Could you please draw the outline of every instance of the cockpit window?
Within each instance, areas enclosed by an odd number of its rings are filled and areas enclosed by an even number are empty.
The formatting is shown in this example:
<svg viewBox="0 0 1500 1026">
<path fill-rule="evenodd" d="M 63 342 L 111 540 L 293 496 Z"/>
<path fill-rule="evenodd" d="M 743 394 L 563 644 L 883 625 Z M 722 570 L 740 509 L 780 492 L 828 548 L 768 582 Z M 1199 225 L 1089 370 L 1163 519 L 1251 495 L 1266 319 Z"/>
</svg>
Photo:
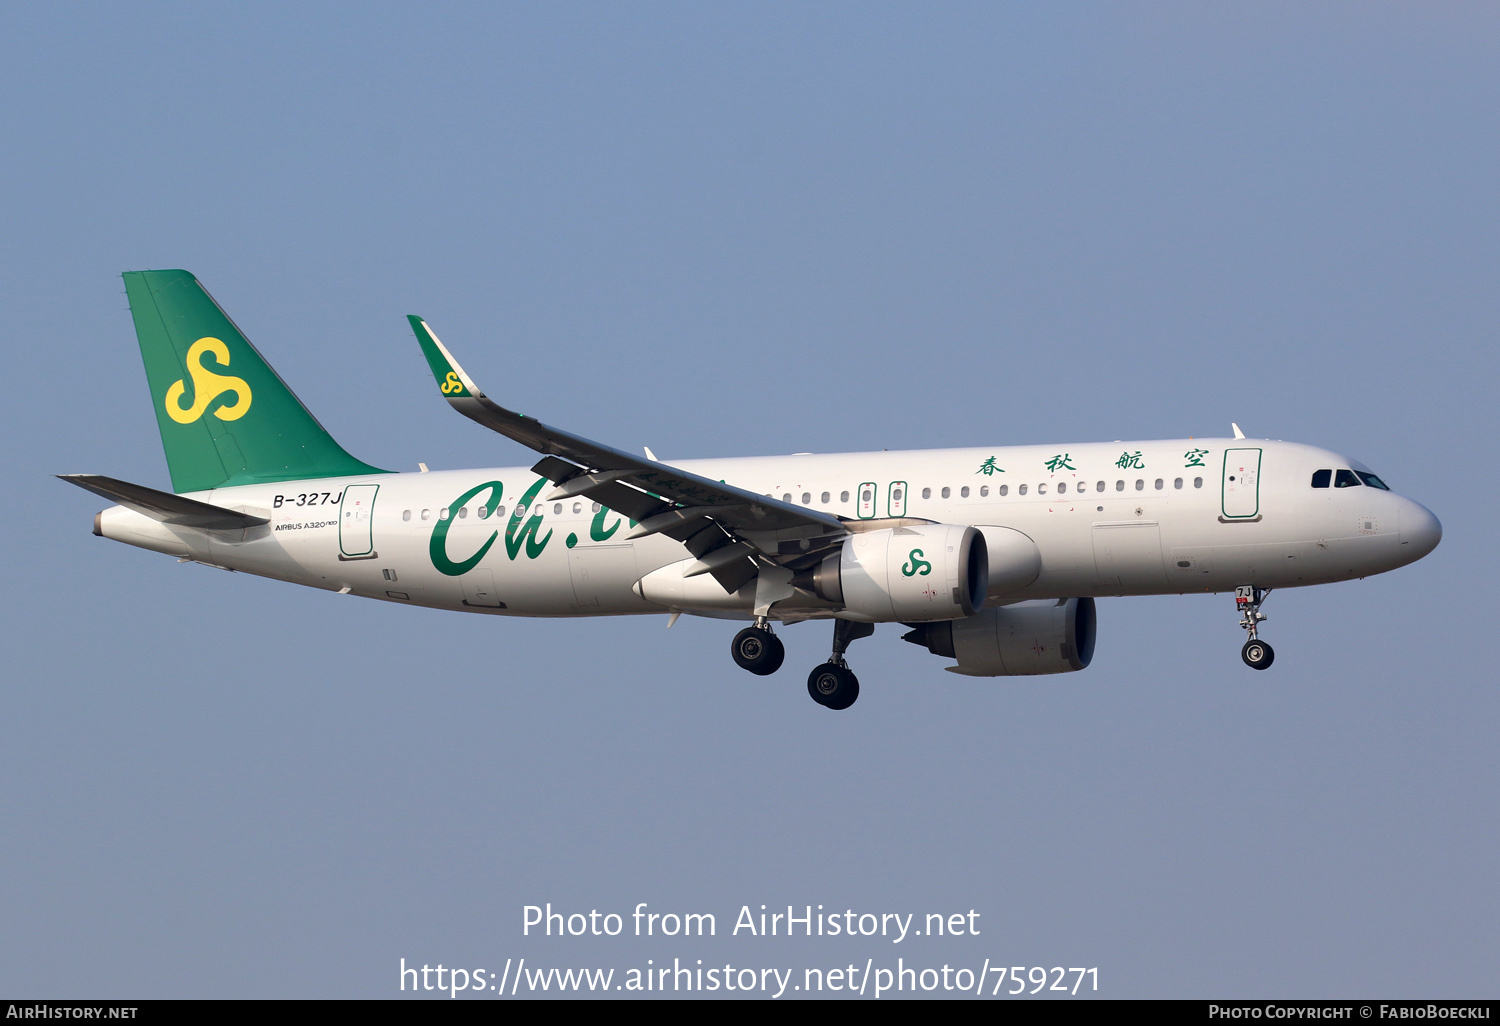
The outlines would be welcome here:
<svg viewBox="0 0 1500 1026">
<path fill-rule="evenodd" d="M 1332 469 L 1318 469 L 1312 474 L 1311 483 L 1311 487 L 1316 488 L 1329 488 L 1331 483 L 1332 473 Z"/>
<path fill-rule="evenodd" d="M 1335 479 L 1335 487 L 1340 488 L 1353 487 L 1360 486 L 1361 482 L 1355 475 L 1353 471 L 1346 469 L 1337 469 Z"/>
<path fill-rule="evenodd" d="M 1388 486 L 1377 476 L 1369 472 L 1356 471 L 1356 474 L 1365 485 L 1382 490 L 1390 490 Z"/>
</svg>

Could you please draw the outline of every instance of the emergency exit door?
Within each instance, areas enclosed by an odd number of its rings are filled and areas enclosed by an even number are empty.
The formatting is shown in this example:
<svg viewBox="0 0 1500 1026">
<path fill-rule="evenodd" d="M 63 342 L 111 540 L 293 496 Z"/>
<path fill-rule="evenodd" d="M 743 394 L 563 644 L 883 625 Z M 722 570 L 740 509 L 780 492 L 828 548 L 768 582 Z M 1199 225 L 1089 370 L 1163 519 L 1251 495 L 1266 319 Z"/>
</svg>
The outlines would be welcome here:
<svg viewBox="0 0 1500 1026">
<path fill-rule="evenodd" d="M 906 516 L 906 498 L 908 489 L 906 481 L 898 481 L 890 483 L 888 491 L 888 517 L 899 518 Z"/>
</svg>

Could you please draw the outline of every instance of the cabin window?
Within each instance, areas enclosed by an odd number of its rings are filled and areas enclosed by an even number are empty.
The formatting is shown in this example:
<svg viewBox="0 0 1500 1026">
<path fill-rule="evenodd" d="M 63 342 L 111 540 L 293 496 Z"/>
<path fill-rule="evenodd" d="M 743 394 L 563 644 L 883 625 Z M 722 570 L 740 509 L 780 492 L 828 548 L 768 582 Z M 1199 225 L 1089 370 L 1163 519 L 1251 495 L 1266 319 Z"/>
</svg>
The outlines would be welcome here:
<svg viewBox="0 0 1500 1026">
<path fill-rule="evenodd" d="M 941 490 L 941 496 L 944 500 L 950 498 L 951 493 L 951 489 L 945 485 Z"/>
<path fill-rule="evenodd" d="M 1335 476 L 1335 488 L 1341 488 L 1360 486 L 1360 481 L 1351 470 L 1343 469 L 1337 469 Z"/>
<path fill-rule="evenodd" d="M 411 521 L 412 511 L 408 509 L 404 511 L 402 517 L 403 521 Z"/>
<path fill-rule="evenodd" d="M 468 512 L 467 507 L 461 507 L 458 511 L 458 516 L 461 520 L 467 518 Z"/>
<path fill-rule="evenodd" d="M 1067 489 L 1067 485 L 1066 482 L 1059 482 L 1057 488 L 1058 493 L 1061 494 L 1065 493 Z"/>
<path fill-rule="evenodd" d="M 803 505 L 811 505 L 811 494 L 807 492 L 802 493 L 801 501 Z"/>
<path fill-rule="evenodd" d="M 792 499 L 791 493 L 784 493 L 782 497 L 782 501 L 785 502 L 790 503 Z"/>
<path fill-rule="evenodd" d="M 861 503 L 867 503 L 871 502 L 873 498 L 872 493 L 869 489 L 863 489 L 861 493 Z"/>
<path fill-rule="evenodd" d="M 1046 494 L 1047 488 L 1046 483 L 1041 483 L 1038 487 L 1038 494 Z"/>
<path fill-rule="evenodd" d="M 829 492 L 826 491 L 821 493 L 820 502 L 824 505 L 829 504 L 831 496 Z"/>
<path fill-rule="evenodd" d="M 1008 485 L 1003 484 L 998 487 L 997 491 L 999 496 L 1006 496 L 1008 493 Z"/>
<path fill-rule="evenodd" d="M 1164 486 L 1164 479 L 1155 479 L 1154 486 L 1155 490 L 1162 490 Z"/>
<path fill-rule="evenodd" d="M 1183 487 L 1184 482 L 1182 478 L 1176 478 L 1174 481 L 1174 489 L 1181 490 Z"/>
<path fill-rule="evenodd" d="M 1195 477 L 1193 482 L 1195 488 L 1201 488 L 1204 480 L 1200 477 Z"/>
<path fill-rule="evenodd" d="M 424 521 L 430 519 L 431 515 L 430 509 L 423 509 L 421 512 L 421 519 Z"/>
<path fill-rule="evenodd" d="M 1027 492 L 1027 485 L 1023 484 L 1018 487 L 1018 495 L 1025 495 Z"/>
<path fill-rule="evenodd" d="M 1311 488 L 1320 488 L 1325 489 L 1330 487 L 1332 476 L 1332 469 L 1319 469 L 1312 474 L 1311 483 Z"/>
<path fill-rule="evenodd" d="M 968 498 L 970 494 L 970 490 L 969 486 L 962 486 L 960 493 L 960 498 Z"/>
<path fill-rule="evenodd" d="M 494 515 L 498 517 L 504 517 L 507 509 L 502 505 L 496 505 Z"/>
<path fill-rule="evenodd" d="M 922 499 L 931 499 L 931 491 L 930 487 L 924 487 L 922 491 Z"/>
<path fill-rule="evenodd" d="M 597 502 L 593 502 L 591 506 L 591 512 L 596 514 L 600 512 L 602 508 L 601 504 Z"/>
<path fill-rule="evenodd" d="M 1135 489 L 1138 491 L 1143 490 L 1145 485 L 1144 479 L 1137 479 L 1135 485 Z"/>
<path fill-rule="evenodd" d="M 980 487 L 980 497 L 988 497 L 989 491 L 989 486 L 985 485 Z"/>
<path fill-rule="evenodd" d="M 1356 471 L 1357 477 L 1367 485 L 1382 490 L 1390 491 L 1389 487 L 1377 476 L 1369 472 Z"/>
<path fill-rule="evenodd" d="M 848 503 L 851 494 L 847 491 L 842 491 L 840 494 L 840 503 Z"/>
<path fill-rule="evenodd" d="M 900 488 L 896 488 L 892 494 L 892 500 L 898 503 L 902 501 L 904 490 Z"/>
<path fill-rule="evenodd" d="M 1096 487 L 1096 491 L 1101 493 L 1105 491 L 1106 487 L 1106 482 L 1102 481 L 1097 481 Z"/>
<path fill-rule="evenodd" d="M 486 519 L 491 515 L 491 511 L 490 507 L 482 504 L 481 506 L 477 507 L 476 512 L 479 519 Z"/>
<path fill-rule="evenodd" d="M 1122 480 L 1117 480 L 1116 485 L 1116 491 L 1119 492 L 1125 490 L 1125 482 Z"/>
<path fill-rule="evenodd" d="M 439 510 L 439 520 L 444 521 L 448 520 L 451 512 L 449 508 L 445 507 Z"/>
<path fill-rule="evenodd" d="M 582 510 L 582 504 L 579 502 L 574 502 L 572 509 L 573 514 L 580 514 Z"/>
</svg>

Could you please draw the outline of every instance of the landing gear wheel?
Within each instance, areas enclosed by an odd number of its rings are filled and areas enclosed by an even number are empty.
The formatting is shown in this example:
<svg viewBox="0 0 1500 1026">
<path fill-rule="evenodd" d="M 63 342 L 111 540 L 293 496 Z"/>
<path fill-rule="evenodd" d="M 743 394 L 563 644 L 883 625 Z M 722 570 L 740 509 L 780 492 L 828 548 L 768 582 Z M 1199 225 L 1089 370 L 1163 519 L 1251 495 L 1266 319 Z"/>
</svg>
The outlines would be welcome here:
<svg viewBox="0 0 1500 1026">
<path fill-rule="evenodd" d="M 1250 667 L 1259 670 L 1264 670 L 1271 666 L 1274 659 L 1274 651 L 1270 645 L 1256 638 L 1246 642 L 1242 649 L 1242 660 Z"/>
<path fill-rule="evenodd" d="M 782 665 L 785 655 L 784 644 L 769 630 L 756 625 L 742 630 L 734 637 L 731 648 L 732 659 L 742 668 L 758 675 L 769 675 L 775 673 Z"/>
<path fill-rule="evenodd" d="M 824 663 L 814 669 L 808 677 L 808 692 L 815 702 L 833 710 L 842 710 L 851 707 L 859 697 L 859 684 L 855 675 L 845 667 L 832 663 Z"/>
<path fill-rule="evenodd" d="M 1236 604 L 1241 614 L 1240 625 L 1248 634 L 1248 639 L 1242 649 L 1242 660 L 1251 668 L 1262 670 L 1269 668 L 1274 660 L 1274 652 L 1270 645 L 1260 640 L 1258 636 L 1258 626 L 1268 618 L 1259 609 L 1271 591 L 1252 585 L 1236 586 Z"/>
</svg>

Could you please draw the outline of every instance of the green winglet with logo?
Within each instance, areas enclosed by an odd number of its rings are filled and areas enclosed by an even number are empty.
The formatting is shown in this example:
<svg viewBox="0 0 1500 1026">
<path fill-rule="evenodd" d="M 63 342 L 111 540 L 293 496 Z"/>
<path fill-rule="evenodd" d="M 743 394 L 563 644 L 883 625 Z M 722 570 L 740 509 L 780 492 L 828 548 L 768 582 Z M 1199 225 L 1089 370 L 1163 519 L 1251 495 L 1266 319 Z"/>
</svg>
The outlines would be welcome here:
<svg viewBox="0 0 1500 1026">
<path fill-rule="evenodd" d="M 479 391 L 421 317 L 417 315 L 407 315 L 423 353 L 445 397 L 452 398 L 470 397 Z"/>
<path fill-rule="evenodd" d="M 387 473 L 353 458 L 322 427 L 195 278 L 184 270 L 128 271 L 123 276 L 174 489 L 179 494 L 230 485 Z"/>
</svg>

